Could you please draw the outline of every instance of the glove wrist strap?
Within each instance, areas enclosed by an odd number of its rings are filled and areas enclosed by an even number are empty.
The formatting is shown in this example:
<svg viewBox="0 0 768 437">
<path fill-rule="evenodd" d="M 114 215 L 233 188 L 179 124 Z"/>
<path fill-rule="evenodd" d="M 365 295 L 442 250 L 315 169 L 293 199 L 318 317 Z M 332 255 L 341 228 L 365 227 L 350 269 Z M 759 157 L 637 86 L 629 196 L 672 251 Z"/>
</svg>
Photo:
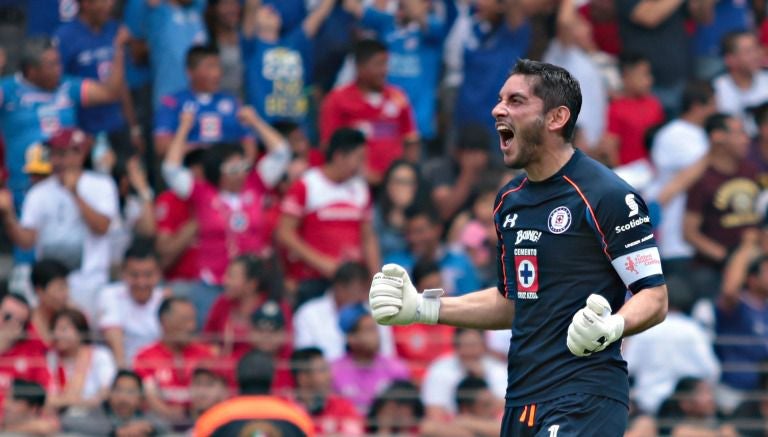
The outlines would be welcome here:
<svg viewBox="0 0 768 437">
<path fill-rule="evenodd" d="M 440 304 L 440 297 L 445 292 L 441 289 L 426 289 L 421 295 L 421 300 L 416 313 L 416 321 L 421 323 L 433 325 L 438 323 Z"/>
</svg>

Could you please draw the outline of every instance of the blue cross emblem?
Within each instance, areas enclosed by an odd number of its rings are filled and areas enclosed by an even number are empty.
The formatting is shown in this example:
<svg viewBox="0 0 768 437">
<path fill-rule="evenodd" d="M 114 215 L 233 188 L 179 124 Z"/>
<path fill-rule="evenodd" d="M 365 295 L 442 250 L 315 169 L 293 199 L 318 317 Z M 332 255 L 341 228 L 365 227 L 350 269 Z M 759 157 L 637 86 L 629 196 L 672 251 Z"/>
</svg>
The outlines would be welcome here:
<svg viewBox="0 0 768 437">
<path fill-rule="evenodd" d="M 518 268 L 518 275 L 521 285 L 527 288 L 531 286 L 535 278 L 536 273 L 531 262 L 528 260 L 522 260 Z"/>
</svg>

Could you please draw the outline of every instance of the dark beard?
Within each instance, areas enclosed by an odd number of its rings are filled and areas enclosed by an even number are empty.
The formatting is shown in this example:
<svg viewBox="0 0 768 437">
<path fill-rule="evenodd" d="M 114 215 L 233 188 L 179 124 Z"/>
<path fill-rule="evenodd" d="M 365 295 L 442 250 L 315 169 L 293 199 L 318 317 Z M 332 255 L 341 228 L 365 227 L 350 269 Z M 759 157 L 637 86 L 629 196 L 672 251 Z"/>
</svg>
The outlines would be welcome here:
<svg viewBox="0 0 768 437">
<path fill-rule="evenodd" d="M 541 146 L 543 140 L 544 120 L 542 116 L 517 131 L 519 150 L 518 156 L 516 160 L 506 165 L 506 167 L 514 169 L 523 169 L 529 165 L 535 158 L 537 153 L 537 149 Z"/>
</svg>

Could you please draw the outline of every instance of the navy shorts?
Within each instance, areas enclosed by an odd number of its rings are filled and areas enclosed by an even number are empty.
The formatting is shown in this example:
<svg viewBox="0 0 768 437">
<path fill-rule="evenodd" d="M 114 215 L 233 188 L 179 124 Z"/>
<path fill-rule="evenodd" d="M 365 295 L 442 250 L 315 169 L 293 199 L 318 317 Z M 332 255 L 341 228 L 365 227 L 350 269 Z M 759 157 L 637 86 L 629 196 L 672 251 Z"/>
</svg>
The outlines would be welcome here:
<svg viewBox="0 0 768 437">
<path fill-rule="evenodd" d="M 571 394 L 536 404 L 514 407 L 505 407 L 500 437 L 622 437 L 627 427 L 628 421 L 628 408 L 622 403 L 614 399 L 588 394 Z"/>
</svg>

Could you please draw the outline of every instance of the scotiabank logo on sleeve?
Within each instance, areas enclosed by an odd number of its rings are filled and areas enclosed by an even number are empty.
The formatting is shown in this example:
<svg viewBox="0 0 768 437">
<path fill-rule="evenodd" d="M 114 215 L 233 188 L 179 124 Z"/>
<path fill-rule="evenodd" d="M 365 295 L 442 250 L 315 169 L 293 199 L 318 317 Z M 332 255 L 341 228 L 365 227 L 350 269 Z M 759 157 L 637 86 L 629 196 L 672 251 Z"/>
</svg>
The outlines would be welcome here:
<svg viewBox="0 0 768 437">
<path fill-rule="evenodd" d="M 622 279 L 627 287 L 638 280 L 651 276 L 662 273 L 660 256 L 657 247 L 646 248 L 627 254 L 618 257 L 612 261 L 612 265 Z"/>
</svg>

